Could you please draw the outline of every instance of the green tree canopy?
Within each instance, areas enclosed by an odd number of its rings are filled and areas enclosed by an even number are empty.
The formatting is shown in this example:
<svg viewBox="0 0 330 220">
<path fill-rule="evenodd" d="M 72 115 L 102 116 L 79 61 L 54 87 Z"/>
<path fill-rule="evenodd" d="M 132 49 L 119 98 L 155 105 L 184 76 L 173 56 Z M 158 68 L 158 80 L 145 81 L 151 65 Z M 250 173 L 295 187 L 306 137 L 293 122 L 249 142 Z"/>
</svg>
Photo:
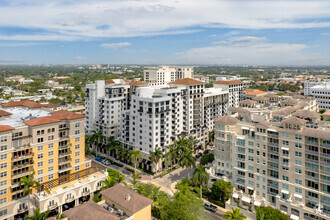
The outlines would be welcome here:
<svg viewBox="0 0 330 220">
<path fill-rule="evenodd" d="M 238 209 L 232 208 L 232 211 L 227 211 L 224 216 L 224 219 L 231 220 L 243 220 L 247 218 L 240 212 L 242 210 Z"/>
<path fill-rule="evenodd" d="M 214 182 L 211 189 L 213 198 L 218 200 L 219 199 L 224 203 L 229 199 L 231 198 L 233 190 L 233 188 L 230 182 L 227 182 L 223 180 L 218 180 Z"/>
<path fill-rule="evenodd" d="M 279 210 L 275 209 L 271 207 L 258 207 L 256 210 L 256 219 L 259 220 L 266 220 L 270 219 L 283 220 L 288 220 L 290 219 L 289 216 L 288 216 L 284 214 Z"/>
</svg>

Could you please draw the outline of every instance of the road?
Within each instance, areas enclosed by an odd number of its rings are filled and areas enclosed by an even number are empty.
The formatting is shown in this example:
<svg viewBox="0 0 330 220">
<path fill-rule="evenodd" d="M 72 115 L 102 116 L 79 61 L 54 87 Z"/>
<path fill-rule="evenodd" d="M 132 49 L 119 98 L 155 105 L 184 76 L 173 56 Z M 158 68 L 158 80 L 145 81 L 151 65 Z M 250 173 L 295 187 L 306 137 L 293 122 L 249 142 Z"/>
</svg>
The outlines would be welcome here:
<svg viewBox="0 0 330 220">
<path fill-rule="evenodd" d="M 180 180 L 181 180 L 189 176 L 190 177 L 192 176 L 193 170 L 189 169 L 178 168 L 178 169 L 160 178 L 149 180 L 141 181 L 145 183 L 149 182 L 161 187 L 161 191 L 162 190 L 172 196 L 173 196 L 173 192 L 175 183 Z M 106 166 L 94 160 L 92 160 L 93 165 L 104 168 L 109 168 L 114 169 L 125 175 L 127 181 L 131 180 L 132 178 L 129 171 L 126 170 L 117 166 L 112 165 Z M 225 213 L 218 211 L 217 213 L 213 213 L 206 210 L 205 211 L 207 220 L 219 220 L 223 218 L 221 216 Z"/>
</svg>

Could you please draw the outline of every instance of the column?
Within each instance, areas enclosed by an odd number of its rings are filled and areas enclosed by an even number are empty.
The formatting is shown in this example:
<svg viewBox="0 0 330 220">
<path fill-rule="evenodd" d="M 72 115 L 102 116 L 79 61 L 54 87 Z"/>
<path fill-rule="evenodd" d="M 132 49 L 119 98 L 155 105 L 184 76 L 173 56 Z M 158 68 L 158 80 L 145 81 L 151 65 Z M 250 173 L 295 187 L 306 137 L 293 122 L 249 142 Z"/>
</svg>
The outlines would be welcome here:
<svg viewBox="0 0 330 220">
<path fill-rule="evenodd" d="M 62 206 L 61 204 L 58 208 L 58 212 L 61 213 L 62 213 Z"/>
<path fill-rule="evenodd" d="M 79 199 L 75 199 L 75 206 L 78 206 L 79 204 Z"/>
</svg>

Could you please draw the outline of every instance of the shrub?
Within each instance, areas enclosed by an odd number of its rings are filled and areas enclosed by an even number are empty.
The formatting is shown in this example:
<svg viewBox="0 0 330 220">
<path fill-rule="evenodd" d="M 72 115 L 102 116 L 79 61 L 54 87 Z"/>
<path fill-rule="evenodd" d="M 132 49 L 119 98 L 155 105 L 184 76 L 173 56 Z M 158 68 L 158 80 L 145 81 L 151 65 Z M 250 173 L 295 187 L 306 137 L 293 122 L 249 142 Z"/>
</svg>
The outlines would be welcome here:
<svg viewBox="0 0 330 220">
<path fill-rule="evenodd" d="M 200 164 L 203 165 L 207 165 L 208 163 L 212 163 L 214 160 L 215 159 L 214 154 L 206 154 L 202 156 L 201 159 Z"/>
</svg>

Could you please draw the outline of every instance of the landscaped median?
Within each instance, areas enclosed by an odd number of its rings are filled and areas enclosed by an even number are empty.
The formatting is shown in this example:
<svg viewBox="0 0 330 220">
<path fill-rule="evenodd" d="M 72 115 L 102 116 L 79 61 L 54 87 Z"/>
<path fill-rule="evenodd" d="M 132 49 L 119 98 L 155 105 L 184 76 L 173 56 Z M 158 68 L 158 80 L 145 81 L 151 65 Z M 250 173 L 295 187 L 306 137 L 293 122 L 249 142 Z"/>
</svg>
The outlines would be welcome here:
<svg viewBox="0 0 330 220">
<path fill-rule="evenodd" d="M 170 173 L 179 168 L 180 168 L 180 166 L 176 166 L 176 167 L 171 168 L 163 172 L 157 176 L 153 178 L 155 178 L 162 177 Z"/>
</svg>

